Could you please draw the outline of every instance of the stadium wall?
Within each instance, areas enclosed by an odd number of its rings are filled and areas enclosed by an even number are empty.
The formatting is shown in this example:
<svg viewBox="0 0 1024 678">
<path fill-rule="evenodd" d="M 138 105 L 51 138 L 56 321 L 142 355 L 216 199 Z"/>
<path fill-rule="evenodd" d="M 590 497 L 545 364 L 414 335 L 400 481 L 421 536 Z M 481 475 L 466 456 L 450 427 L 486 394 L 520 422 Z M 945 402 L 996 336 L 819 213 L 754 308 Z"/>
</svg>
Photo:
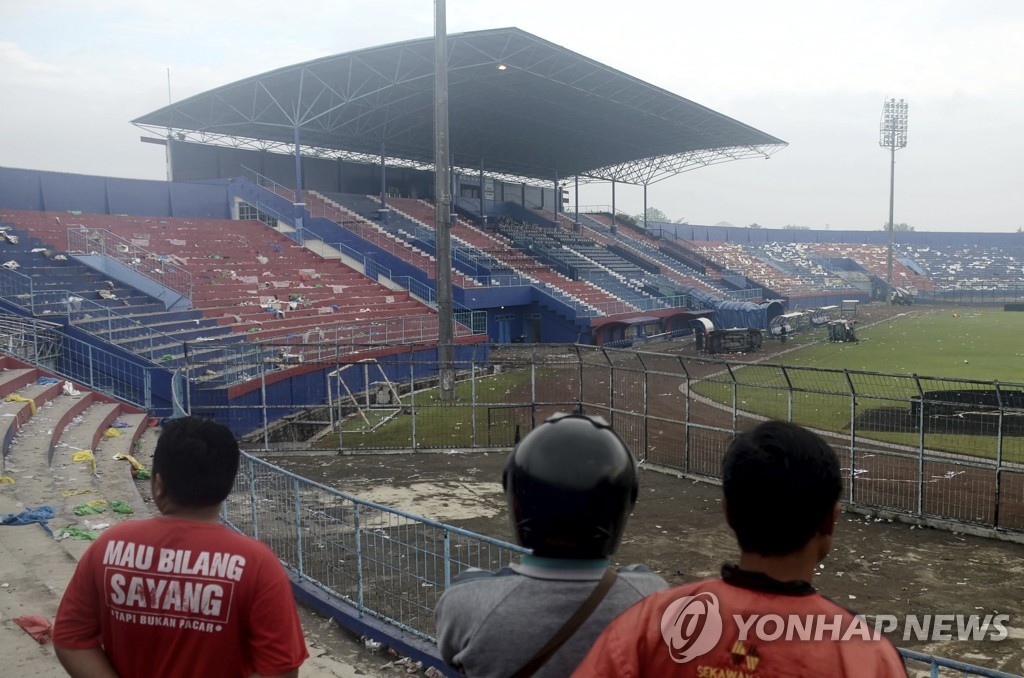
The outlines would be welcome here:
<svg viewBox="0 0 1024 678">
<path fill-rule="evenodd" d="M 226 181 L 186 184 L 161 181 L 126 179 L 0 167 L 0 208 L 41 211 L 78 211 L 97 214 L 127 214 L 137 216 L 151 216 L 213 218 L 230 218 Z"/>
</svg>

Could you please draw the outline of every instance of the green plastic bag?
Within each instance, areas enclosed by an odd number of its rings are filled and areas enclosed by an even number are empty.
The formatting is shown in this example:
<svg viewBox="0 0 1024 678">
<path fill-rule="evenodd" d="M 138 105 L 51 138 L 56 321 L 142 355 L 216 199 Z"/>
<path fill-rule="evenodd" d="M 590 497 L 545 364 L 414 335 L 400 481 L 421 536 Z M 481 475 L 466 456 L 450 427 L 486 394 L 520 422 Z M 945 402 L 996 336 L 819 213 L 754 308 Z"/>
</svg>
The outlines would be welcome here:
<svg viewBox="0 0 1024 678">
<path fill-rule="evenodd" d="M 83 516 L 99 514 L 105 512 L 105 507 L 101 504 L 97 502 L 90 502 L 81 504 L 75 507 L 73 511 L 76 516 Z"/>
<path fill-rule="evenodd" d="M 57 531 L 56 538 L 61 539 L 69 537 L 76 539 L 92 541 L 98 538 L 99 534 L 97 531 L 89 530 L 84 530 L 72 527 L 66 527 Z"/>
<path fill-rule="evenodd" d="M 122 514 L 134 514 L 134 509 L 125 502 L 120 500 L 113 500 L 108 503 L 110 507 L 115 513 Z"/>
</svg>

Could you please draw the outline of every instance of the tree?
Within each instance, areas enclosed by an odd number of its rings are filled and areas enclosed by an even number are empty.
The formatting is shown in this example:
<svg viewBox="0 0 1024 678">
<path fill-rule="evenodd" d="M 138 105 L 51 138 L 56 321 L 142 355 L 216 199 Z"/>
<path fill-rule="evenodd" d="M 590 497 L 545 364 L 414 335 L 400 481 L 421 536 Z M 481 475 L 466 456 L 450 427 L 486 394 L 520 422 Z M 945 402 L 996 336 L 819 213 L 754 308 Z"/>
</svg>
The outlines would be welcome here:
<svg viewBox="0 0 1024 678">
<path fill-rule="evenodd" d="M 664 212 L 655 207 L 648 207 L 646 211 L 646 218 L 648 222 L 653 222 L 670 223 L 670 220 Z M 644 214 L 638 214 L 633 216 L 637 223 L 643 224 L 644 220 Z"/>
<path fill-rule="evenodd" d="M 755 222 L 750 224 L 747 228 L 754 229 L 761 229 L 763 228 L 759 223 Z"/>
<path fill-rule="evenodd" d="M 904 222 L 898 223 L 893 223 L 893 232 L 911 232 L 915 230 L 913 226 L 911 226 Z M 888 230 L 888 223 L 882 225 L 883 226 L 881 230 L 886 231 Z"/>
</svg>

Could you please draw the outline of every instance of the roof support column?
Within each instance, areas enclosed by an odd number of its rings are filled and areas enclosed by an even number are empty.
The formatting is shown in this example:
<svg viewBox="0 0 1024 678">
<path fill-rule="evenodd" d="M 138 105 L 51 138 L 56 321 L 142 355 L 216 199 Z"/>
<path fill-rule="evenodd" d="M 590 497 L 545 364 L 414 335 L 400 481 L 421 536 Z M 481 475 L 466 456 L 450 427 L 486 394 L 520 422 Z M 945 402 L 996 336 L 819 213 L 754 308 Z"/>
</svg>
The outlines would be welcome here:
<svg viewBox="0 0 1024 678">
<path fill-rule="evenodd" d="M 575 178 L 575 214 L 574 225 L 577 230 L 581 231 L 582 229 L 580 225 L 579 210 L 579 180 L 578 175 Z"/>
<path fill-rule="evenodd" d="M 554 204 L 552 210 L 555 216 L 555 226 L 559 227 L 560 200 L 559 181 L 557 169 L 554 174 L 553 187 L 554 185 Z"/>
<path fill-rule="evenodd" d="M 479 191 L 480 207 L 479 212 L 483 226 L 486 228 L 486 220 L 487 222 L 484 199 L 485 199 L 484 192 L 484 159 L 482 156 L 480 160 L 479 181 Z"/>
<path fill-rule="evenodd" d="M 614 178 L 611 183 L 611 193 L 612 205 L 611 203 L 612 219 L 611 232 L 613 235 L 617 233 L 617 225 L 615 199 L 615 191 L 616 183 Z"/>
<path fill-rule="evenodd" d="M 647 215 L 648 205 L 648 199 L 647 194 L 648 184 L 644 182 L 643 187 L 643 226 L 645 231 L 649 230 L 648 229 L 648 219 Z"/>
<path fill-rule="evenodd" d="M 454 329 L 451 257 L 451 198 L 448 109 L 448 55 L 446 35 L 446 9 L 445 0 L 435 0 L 434 77 L 435 205 L 436 290 L 437 294 L 438 329 L 439 395 L 441 401 L 455 401 L 454 341 Z"/>
<path fill-rule="evenodd" d="M 305 204 L 302 197 L 302 175 L 300 141 L 300 129 L 297 121 L 294 130 L 295 174 L 295 187 L 294 218 L 294 225 L 299 243 L 304 244 L 303 214 L 305 208 Z"/>
<path fill-rule="evenodd" d="M 386 151 L 385 143 L 382 139 L 381 145 L 380 160 L 380 172 L 381 176 L 380 195 L 379 221 L 383 224 L 387 223 L 386 187 L 386 161 L 385 163 Z"/>
</svg>

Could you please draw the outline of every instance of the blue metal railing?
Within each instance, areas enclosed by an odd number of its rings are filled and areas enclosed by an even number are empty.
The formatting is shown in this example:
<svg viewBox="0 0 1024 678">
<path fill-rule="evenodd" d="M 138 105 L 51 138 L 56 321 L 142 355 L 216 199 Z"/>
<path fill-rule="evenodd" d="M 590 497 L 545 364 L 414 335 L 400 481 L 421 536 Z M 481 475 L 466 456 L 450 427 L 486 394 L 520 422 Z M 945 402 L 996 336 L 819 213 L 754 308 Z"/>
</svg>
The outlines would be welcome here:
<svg viewBox="0 0 1024 678">
<path fill-rule="evenodd" d="M 435 641 L 434 607 L 456 575 L 471 567 L 495 571 L 528 550 L 516 545 L 353 496 L 289 472 L 244 452 L 243 461 L 232 492 L 224 506 L 222 517 L 233 529 L 266 542 L 286 565 L 302 579 L 364 615 L 379 619 L 394 628 L 395 637 L 408 634 L 429 642 Z M 924 663 L 934 678 L 947 674 L 940 669 L 956 670 L 960 675 L 993 678 L 1012 678 L 1012 674 L 901 648 L 900 653 L 908 669 Z"/>
</svg>

